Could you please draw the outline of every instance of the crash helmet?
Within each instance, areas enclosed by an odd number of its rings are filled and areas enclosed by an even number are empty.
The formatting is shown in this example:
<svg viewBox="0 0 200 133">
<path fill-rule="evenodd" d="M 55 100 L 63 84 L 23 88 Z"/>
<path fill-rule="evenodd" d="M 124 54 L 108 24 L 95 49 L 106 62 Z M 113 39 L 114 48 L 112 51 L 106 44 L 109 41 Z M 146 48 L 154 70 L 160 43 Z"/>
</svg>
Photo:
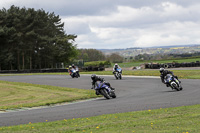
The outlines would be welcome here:
<svg viewBox="0 0 200 133">
<path fill-rule="evenodd" d="M 73 65 L 72 63 L 72 67 L 75 67 L 74 63 Z"/>
<path fill-rule="evenodd" d="M 115 66 L 116 69 L 118 66 L 117 62 L 114 66 Z"/>
<path fill-rule="evenodd" d="M 93 75 L 92 73 L 91 78 L 93 81 L 96 77 L 96 75 L 94 74 Z"/>
<path fill-rule="evenodd" d="M 160 68 L 160 73 L 162 73 L 165 69 L 164 68 Z"/>
</svg>

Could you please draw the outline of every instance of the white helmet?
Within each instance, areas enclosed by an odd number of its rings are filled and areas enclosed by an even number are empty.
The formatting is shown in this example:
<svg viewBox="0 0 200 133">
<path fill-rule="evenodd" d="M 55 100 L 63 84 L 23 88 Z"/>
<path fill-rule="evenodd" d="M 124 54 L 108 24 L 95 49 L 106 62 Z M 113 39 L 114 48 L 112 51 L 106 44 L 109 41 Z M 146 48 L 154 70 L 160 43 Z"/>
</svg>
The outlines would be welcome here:
<svg viewBox="0 0 200 133">
<path fill-rule="evenodd" d="M 160 73 L 162 73 L 165 69 L 164 68 L 160 68 Z"/>
</svg>

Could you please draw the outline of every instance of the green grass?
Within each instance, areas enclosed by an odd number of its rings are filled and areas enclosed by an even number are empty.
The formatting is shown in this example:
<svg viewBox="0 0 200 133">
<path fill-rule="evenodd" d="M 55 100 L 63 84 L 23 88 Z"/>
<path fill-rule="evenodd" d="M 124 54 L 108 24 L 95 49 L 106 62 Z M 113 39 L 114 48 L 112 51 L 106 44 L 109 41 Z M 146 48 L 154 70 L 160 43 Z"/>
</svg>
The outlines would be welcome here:
<svg viewBox="0 0 200 133">
<path fill-rule="evenodd" d="M 104 115 L 86 118 L 81 118 L 64 120 L 52 122 L 48 122 L 48 119 L 42 123 L 28 123 L 24 125 L 13 126 L 5 127 L 0 127 L 0 133 L 31 133 L 35 132 L 40 133 L 46 132 L 75 133 L 84 133 L 82 132 L 91 133 L 145 133 L 157 133 L 161 132 L 166 133 L 200 133 L 200 105 L 194 105 L 192 106 L 187 106 L 172 108 L 160 109 L 123 113 Z M 1 96 L 0 105 L 0 110 L 39 106 L 65 102 L 69 102 L 82 99 L 92 98 L 96 96 L 92 90 L 85 90 L 72 88 L 58 87 L 43 85 L 37 85 L 25 83 L 9 82 L 4 81 L 0 81 L 0 98 Z M 188 79 L 193 78 L 200 79 L 200 70 L 173 70 L 174 74 L 182 78 Z M 136 71 L 123 71 L 123 75 L 150 76 L 159 76 L 159 70 L 138 70 Z M 81 74 L 92 74 L 94 73 L 98 75 L 112 75 L 111 71 L 101 71 L 96 72 L 81 72 Z M 52 74 L 57 74 L 66 75 L 66 73 L 49 73 Z M 27 75 L 26 73 L 21 75 Z"/>
<path fill-rule="evenodd" d="M 180 78 L 185 79 L 200 79 L 200 70 L 198 69 L 194 70 L 170 70 L 173 71 L 175 75 L 176 75 Z M 145 70 L 129 70 L 131 71 L 125 70 L 123 71 L 123 75 L 127 75 L 142 76 L 160 76 L 159 70 L 147 69 L 143 69 Z M 0 76 L 12 76 L 17 75 L 15 76 L 24 75 L 67 75 L 67 73 L 33 73 L 29 74 L 8 74 L 10 75 L 6 74 L 0 74 Z M 88 72 L 80 72 L 80 74 L 88 74 L 105 75 L 113 75 L 112 72 L 113 71 L 92 71 Z"/>
<path fill-rule="evenodd" d="M 123 63 L 118 63 L 120 67 L 127 67 L 140 66 L 140 64 L 149 63 L 153 62 L 156 63 L 172 63 L 173 62 L 182 63 L 186 62 L 185 63 L 189 62 L 193 62 L 200 61 L 200 58 L 198 57 L 196 58 L 187 58 L 183 59 L 185 58 L 180 59 L 176 59 L 162 60 L 157 60 L 143 61 L 138 61 Z M 112 63 L 111 66 L 114 66 L 115 63 Z"/>
<path fill-rule="evenodd" d="M 200 70 L 172 70 L 175 76 L 176 74 L 179 78 L 184 79 L 200 79 Z M 159 70 L 137 70 L 133 71 L 123 71 L 123 75 L 127 75 L 142 76 L 160 76 L 160 74 Z M 81 74 L 89 74 L 104 75 L 113 75 L 112 72 L 113 71 L 96 71 L 92 72 L 81 72 Z"/>
<path fill-rule="evenodd" d="M 56 72 L 54 73 L 11 73 L 7 74 L 9 73 L 0 74 L 0 76 L 17 76 L 30 75 L 70 75 L 66 72 L 58 72 L 60 73 Z"/>
<path fill-rule="evenodd" d="M 31 107 L 49 105 L 59 103 L 77 101 L 75 100 L 87 99 L 96 97 L 93 90 L 89 90 L 72 88 L 60 87 L 44 85 L 39 85 L 26 83 L 10 82 L 4 81 L 0 81 L 0 99 L 1 97 L 0 104 L 0 110 L 13 109 L 27 107 Z"/>
<path fill-rule="evenodd" d="M 147 133 L 200 133 L 200 105 L 193 105 L 191 106 L 185 106 L 173 108 L 167 108 L 151 110 L 131 112 L 126 113 L 122 113 L 103 115 L 93 117 L 85 118 L 70 119 L 66 120 L 66 119 L 60 121 L 50 122 L 46 121 L 42 123 L 28 123 L 24 125 L 13 126 L 7 127 L 0 127 L 0 132 L 3 133 L 34 133 L 32 132 L 43 133 L 47 132 L 50 133 L 90 133 Z"/>
</svg>

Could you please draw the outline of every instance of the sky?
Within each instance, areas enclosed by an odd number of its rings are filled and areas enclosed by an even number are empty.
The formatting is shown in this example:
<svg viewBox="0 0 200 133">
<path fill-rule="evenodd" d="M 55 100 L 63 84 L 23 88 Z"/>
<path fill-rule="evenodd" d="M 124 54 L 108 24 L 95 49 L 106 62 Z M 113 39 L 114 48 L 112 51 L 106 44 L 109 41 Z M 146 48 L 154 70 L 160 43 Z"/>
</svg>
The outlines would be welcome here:
<svg viewBox="0 0 200 133">
<path fill-rule="evenodd" d="M 4 8 L 8 9 L 12 5 L 29 8 L 43 9 L 47 12 L 53 12 L 60 17 L 65 24 L 64 28 L 67 34 L 72 34 L 77 35 L 76 42 L 78 48 L 112 49 L 124 48 L 143 47 L 164 46 L 194 44 L 200 44 L 200 0 L 0 0 L 0 9 Z"/>
</svg>

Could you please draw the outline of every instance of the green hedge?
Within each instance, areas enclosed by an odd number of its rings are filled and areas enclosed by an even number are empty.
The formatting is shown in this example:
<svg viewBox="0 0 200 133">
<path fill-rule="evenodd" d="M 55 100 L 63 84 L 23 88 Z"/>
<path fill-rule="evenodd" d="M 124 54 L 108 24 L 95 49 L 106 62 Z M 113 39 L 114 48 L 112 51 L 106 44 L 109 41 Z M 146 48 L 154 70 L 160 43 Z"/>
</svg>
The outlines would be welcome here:
<svg viewBox="0 0 200 133">
<path fill-rule="evenodd" d="M 98 67 L 99 66 L 110 66 L 111 65 L 110 61 L 94 61 L 90 62 L 86 62 L 85 61 L 84 66 L 88 67 L 89 66 L 94 66 L 92 67 L 96 66 Z"/>
</svg>

